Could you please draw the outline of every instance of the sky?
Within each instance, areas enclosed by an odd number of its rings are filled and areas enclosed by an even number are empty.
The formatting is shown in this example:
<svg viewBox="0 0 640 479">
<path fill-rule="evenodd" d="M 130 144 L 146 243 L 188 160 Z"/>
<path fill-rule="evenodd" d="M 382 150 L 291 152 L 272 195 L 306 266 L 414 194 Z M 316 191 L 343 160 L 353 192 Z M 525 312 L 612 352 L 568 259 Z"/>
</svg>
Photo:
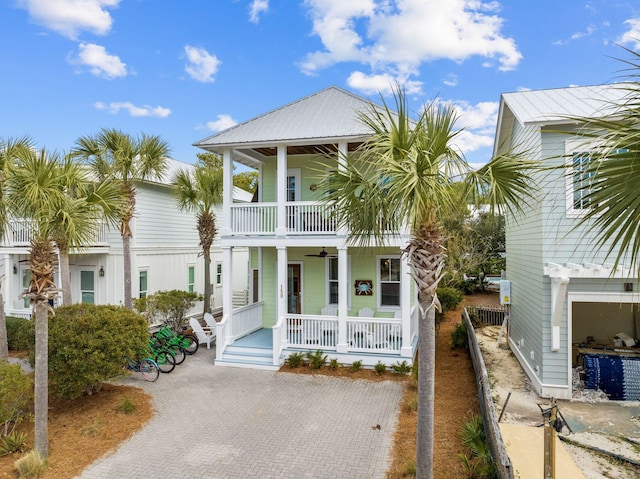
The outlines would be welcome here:
<svg viewBox="0 0 640 479">
<path fill-rule="evenodd" d="M 478 165 L 490 160 L 501 92 L 608 83 L 624 79 L 624 60 L 632 57 L 623 48 L 640 51 L 640 2 L 636 0 L 539 0 L 533 1 L 421 0 L 0 0 L 0 140 L 30 136 L 38 146 L 64 153 L 72 148 L 79 137 L 97 134 L 101 128 L 114 128 L 133 135 L 158 135 L 169 143 L 173 159 L 188 163 L 197 161 L 195 141 L 333 85 L 379 103 L 382 98 L 391 102 L 390 87 L 397 83 L 404 87 L 414 111 L 435 100 L 452 104 L 460 115 L 457 126 L 463 129 L 456 143 L 471 164 Z"/>
</svg>

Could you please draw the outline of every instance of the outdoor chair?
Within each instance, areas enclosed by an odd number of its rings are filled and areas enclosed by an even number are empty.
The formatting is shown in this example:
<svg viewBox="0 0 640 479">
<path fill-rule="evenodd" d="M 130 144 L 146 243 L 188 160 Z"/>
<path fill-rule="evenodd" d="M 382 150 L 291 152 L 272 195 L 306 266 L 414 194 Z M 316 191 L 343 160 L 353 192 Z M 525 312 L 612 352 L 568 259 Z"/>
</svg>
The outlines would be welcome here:
<svg viewBox="0 0 640 479">
<path fill-rule="evenodd" d="M 327 316 L 337 316 L 338 314 L 338 306 L 336 305 L 328 305 L 321 309 L 321 314 Z"/>
<path fill-rule="evenodd" d="M 358 316 L 361 317 L 374 317 L 374 311 L 370 308 L 366 307 L 368 308 L 361 308 L 358 312 Z"/>
<path fill-rule="evenodd" d="M 197 338 L 199 344 L 207 343 L 207 349 L 210 349 L 211 340 L 215 340 L 215 332 L 205 331 L 198 320 L 192 317 L 188 322 Z"/>
<path fill-rule="evenodd" d="M 202 329 L 209 330 L 215 337 L 216 333 L 216 325 L 217 323 L 214 318 L 212 314 L 208 312 L 204 312 L 204 320 L 206 324 L 206 326 Z"/>
</svg>

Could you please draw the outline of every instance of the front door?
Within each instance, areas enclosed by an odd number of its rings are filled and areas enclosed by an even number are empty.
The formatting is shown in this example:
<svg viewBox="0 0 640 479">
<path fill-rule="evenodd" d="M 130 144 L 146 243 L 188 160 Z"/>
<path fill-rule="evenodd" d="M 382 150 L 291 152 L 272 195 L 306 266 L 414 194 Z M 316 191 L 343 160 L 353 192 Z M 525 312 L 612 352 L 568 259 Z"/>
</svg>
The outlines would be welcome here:
<svg viewBox="0 0 640 479">
<path fill-rule="evenodd" d="M 301 264 L 288 264 L 287 280 L 288 282 L 288 291 L 287 312 L 291 314 L 301 314 L 301 302 L 302 298 L 301 283 Z"/>
</svg>

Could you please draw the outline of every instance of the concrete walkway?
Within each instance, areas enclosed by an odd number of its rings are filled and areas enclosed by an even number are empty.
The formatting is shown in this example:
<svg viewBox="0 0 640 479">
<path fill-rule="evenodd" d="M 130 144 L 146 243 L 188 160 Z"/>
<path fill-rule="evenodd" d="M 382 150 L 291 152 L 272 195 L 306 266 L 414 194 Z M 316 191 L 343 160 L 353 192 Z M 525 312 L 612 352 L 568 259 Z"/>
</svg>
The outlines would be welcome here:
<svg viewBox="0 0 640 479">
<path fill-rule="evenodd" d="M 202 347 L 170 374 L 162 374 L 156 383 L 148 383 L 137 373 L 119 383 L 141 387 L 152 395 L 156 414 L 148 425 L 113 453 L 93 463 L 78 478 L 83 479 L 107 479 L 112 478 L 147 479 L 177 477 L 235 479 L 262 478 L 338 478 L 361 479 L 384 478 L 387 469 L 403 386 L 393 381 L 374 382 L 318 376 L 213 366 L 215 350 Z"/>
</svg>

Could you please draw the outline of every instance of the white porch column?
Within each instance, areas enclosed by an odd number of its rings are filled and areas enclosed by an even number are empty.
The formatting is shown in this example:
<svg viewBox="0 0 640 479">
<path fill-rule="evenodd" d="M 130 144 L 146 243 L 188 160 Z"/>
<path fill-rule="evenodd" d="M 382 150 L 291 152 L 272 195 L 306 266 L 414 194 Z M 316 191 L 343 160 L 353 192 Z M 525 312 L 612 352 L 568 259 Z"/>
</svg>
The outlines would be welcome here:
<svg viewBox="0 0 640 479">
<path fill-rule="evenodd" d="M 223 245 L 222 250 L 223 255 L 222 270 L 223 298 L 223 315 L 227 315 L 227 320 L 229 331 L 228 333 L 230 338 L 234 338 L 233 323 L 233 307 L 232 296 L 233 292 L 232 263 L 232 258 L 233 254 L 232 247 Z"/>
<path fill-rule="evenodd" d="M 233 164 L 232 153 L 230 149 L 225 149 L 223 152 L 223 212 L 222 225 L 220 229 L 220 236 L 227 236 L 231 234 L 232 230 L 231 226 L 232 222 L 231 215 L 231 206 L 233 202 Z"/>
<path fill-rule="evenodd" d="M 338 326 L 337 353 L 347 353 L 348 343 L 347 332 L 348 302 L 349 293 L 348 274 L 348 248 L 344 246 L 337 247 L 338 253 L 338 313 L 339 321 Z"/>
<path fill-rule="evenodd" d="M 276 324 L 282 316 L 287 315 L 287 301 L 288 293 L 287 270 L 287 264 L 288 260 L 287 255 L 287 248 L 282 246 L 277 246 L 277 295 Z"/>
<path fill-rule="evenodd" d="M 345 170 L 347 160 L 348 148 L 348 142 L 338 142 L 338 170 L 341 171 Z M 345 237 L 348 233 L 347 229 L 342 224 L 336 231 L 336 235 Z"/>
<path fill-rule="evenodd" d="M 4 303 L 0 306 L 4 308 L 5 313 L 9 313 L 9 310 L 13 308 L 13 299 L 12 284 L 14 280 L 14 276 L 13 270 L 14 264 L 12 260 L 12 256 L 8 254 L 4 255 L 4 274 L 5 276 L 3 282 L 5 284 L 0 285 L 5 289 L 2 290 Z"/>
<path fill-rule="evenodd" d="M 277 177 L 277 213 L 276 236 L 285 236 L 287 232 L 286 215 L 287 169 L 287 149 L 286 145 L 281 145 L 277 147 L 277 169 L 276 173 Z"/>
<path fill-rule="evenodd" d="M 401 257 L 401 270 L 400 274 L 401 280 L 401 298 L 402 336 L 401 356 L 412 358 L 411 333 L 411 287 L 413 280 L 410 274 L 410 268 L 407 255 L 403 254 Z"/>
</svg>

